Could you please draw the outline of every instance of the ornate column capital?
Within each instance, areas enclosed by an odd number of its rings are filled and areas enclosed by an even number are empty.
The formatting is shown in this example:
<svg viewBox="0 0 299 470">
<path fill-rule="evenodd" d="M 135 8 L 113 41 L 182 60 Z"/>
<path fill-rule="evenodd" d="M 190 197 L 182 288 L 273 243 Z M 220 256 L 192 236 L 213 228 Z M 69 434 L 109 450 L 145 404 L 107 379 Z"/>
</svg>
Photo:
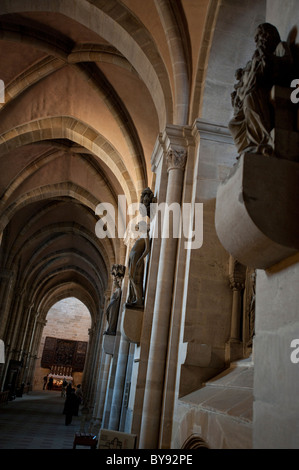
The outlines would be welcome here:
<svg viewBox="0 0 299 470">
<path fill-rule="evenodd" d="M 236 260 L 232 257 L 230 257 L 229 264 L 229 275 L 230 287 L 234 290 L 239 290 L 237 291 L 243 290 L 245 286 L 246 272 L 246 266 L 243 265 Z"/>
<path fill-rule="evenodd" d="M 166 157 L 167 166 L 167 170 L 168 172 L 173 169 L 177 169 L 183 171 L 184 171 L 186 163 L 187 155 L 187 150 L 185 149 L 170 148 L 167 152 Z"/>
</svg>

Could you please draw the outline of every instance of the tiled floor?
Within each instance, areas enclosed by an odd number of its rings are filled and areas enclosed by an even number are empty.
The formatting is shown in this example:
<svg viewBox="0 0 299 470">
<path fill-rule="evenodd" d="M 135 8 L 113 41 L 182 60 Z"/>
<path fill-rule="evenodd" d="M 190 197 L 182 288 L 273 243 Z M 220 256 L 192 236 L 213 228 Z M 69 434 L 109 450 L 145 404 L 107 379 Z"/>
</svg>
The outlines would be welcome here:
<svg viewBox="0 0 299 470">
<path fill-rule="evenodd" d="M 75 432 L 80 431 L 80 417 L 73 417 L 71 425 L 65 426 L 65 417 L 63 414 L 63 408 L 65 399 L 60 396 L 60 392 L 52 391 L 42 391 L 40 392 L 31 392 L 5 404 L 0 404 L 0 449 L 72 449 Z"/>
</svg>

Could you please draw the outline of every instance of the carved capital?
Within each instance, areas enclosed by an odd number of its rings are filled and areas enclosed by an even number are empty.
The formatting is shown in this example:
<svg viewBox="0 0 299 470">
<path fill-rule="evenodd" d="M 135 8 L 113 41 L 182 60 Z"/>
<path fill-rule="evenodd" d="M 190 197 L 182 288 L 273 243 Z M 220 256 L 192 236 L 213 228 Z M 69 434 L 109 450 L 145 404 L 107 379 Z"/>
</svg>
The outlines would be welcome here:
<svg viewBox="0 0 299 470">
<path fill-rule="evenodd" d="M 232 289 L 233 290 L 240 291 L 244 289 L 245 285 L 245 283 L 244 282 L 240 282 L 232 278 L 230 278 L 230 286 Z"/>
<path fill-rule="evenodd" d="M 237 291 L 243 290 L 245 286 L 246 272 L 246 267 L 240 263 L 232 257 L 230 257 L 229 264 L 229 275 L 230 287 L 234 290 L 239 290 Z"/>
<path fill-rule="evenodd" d="M 170 149 L 169 149 L 166 156 L 167 164 L 167 170 L 169 171 L 173 169 L 178 169 L 184 171 L 187 157 L 187 151 L 184 149 L 176 149 L 172 148 Z"/>
</svg>

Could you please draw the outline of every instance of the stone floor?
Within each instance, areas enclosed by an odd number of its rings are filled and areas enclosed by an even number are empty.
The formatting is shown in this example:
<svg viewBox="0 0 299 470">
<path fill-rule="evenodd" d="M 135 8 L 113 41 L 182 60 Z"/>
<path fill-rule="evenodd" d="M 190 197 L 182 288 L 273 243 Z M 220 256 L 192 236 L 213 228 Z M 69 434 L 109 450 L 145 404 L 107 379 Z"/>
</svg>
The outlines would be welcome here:
<svg viewBox="0 0 299 470">
<path fill-rule="evenodd" d="M 65 417 L 63 414 L 63 409 L 65 398 L 61 397 L 60 392 L 52 391 L 41 391 L 39 392 L 31 392 L 5 404 L 0 404 L 0 449 L 72 449 L 75 432 L 80 431 L 80 417 L 73 417 L 71 425 L 65 426 Z"/>
</svg>

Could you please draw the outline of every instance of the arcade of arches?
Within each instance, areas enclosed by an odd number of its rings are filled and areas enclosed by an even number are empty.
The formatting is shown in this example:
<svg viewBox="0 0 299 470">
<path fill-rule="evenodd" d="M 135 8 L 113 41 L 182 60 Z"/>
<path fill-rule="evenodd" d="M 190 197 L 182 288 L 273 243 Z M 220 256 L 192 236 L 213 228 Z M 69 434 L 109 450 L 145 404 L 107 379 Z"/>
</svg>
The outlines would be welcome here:
<svg viewBox="0 0 299 470">
<path fill-rule="evenodd" d="M 37 390 L 50 362 L 42 359 L 47 337 L 76 342 L 77 361 L 83 360 L 79 353 L 85 351 L 83 371 L 68 370 L 75 381 L 83 381 L 85 418 L 95 435 L 103 428 L 136 435 L 138 448 L 297 448 L 299 440 L 298 366 L 291 358 L 291 342 L 299 336 L 298 307 L 298 198 L 298 128 L 290 128 L 287 108 L 279 109 L 286 101 L 285 88 L 275 88 L 276 124 L 274 149 L 282 149 L 284 159 L 266 155 L 240 156 L 228 126 L 233 114 L 231 94 L 236 83 L 235 70 L 248 64 L 255 50 L 255 32 L 258 25 L 267 21 L 276 26 L 282 39 L 296 45 L 296 30 L 299 26 L 298 0 L 258 0 L 84 0 L 62 1 L 13 0 L 0 2 L 0 52 L 2 95 L 0 107 L 0 338 L 5 346 L 5 362 L 0 364 L 0 394 L 11 387 L 11 371 L 17 368 L 16 389 L 23 383 Z M 146 208 L 148 201 L 197 209 L 183 220 L 184 236 L 152 236 L 158 217 L 147 217 L 148 229 L 137 239 L 135 227 L 141 200 Z M 84 325 L 72 317 L 72 304 L 66 301 L 84 303 Z M 63 320 L 51 323 L 49 311 L 60 304 Z M 185 240 L 193 234 L 192 243 Z"/>
</svg>

